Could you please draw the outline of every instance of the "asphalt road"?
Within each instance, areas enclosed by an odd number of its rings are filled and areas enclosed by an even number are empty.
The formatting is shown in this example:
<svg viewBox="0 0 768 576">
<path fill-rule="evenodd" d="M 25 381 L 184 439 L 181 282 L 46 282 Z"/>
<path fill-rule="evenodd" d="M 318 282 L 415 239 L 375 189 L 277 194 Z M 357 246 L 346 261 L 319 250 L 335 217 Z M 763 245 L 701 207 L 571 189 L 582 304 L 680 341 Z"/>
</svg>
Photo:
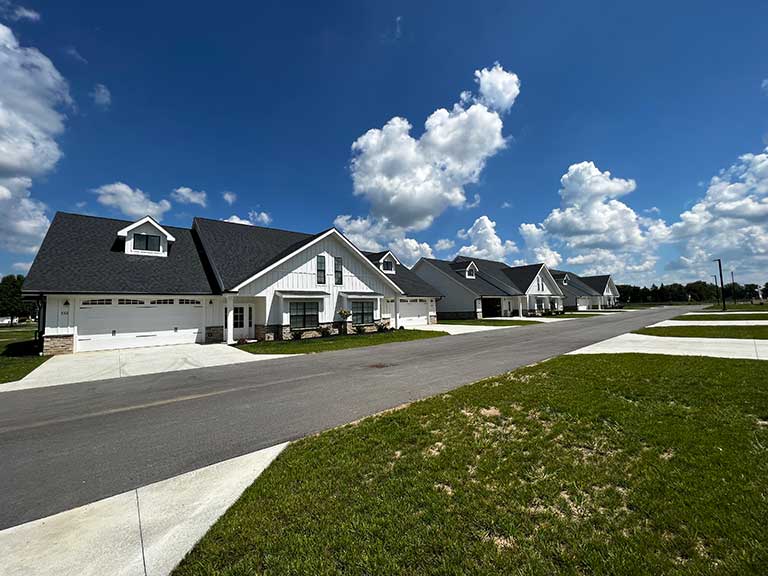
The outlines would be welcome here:
<svg viewBox="0 0 768 576">
<path fill-rule="evenodd" d="M 689 308 L 676 307 L 577 320 L 304 356 L 294 358 L 0 393 L 0 529 L 27 522 L 262 448 L 337 426 L 403 403 L 441 393 L 470 382 L 539 361 L 678 315 Z"/>
</svg>

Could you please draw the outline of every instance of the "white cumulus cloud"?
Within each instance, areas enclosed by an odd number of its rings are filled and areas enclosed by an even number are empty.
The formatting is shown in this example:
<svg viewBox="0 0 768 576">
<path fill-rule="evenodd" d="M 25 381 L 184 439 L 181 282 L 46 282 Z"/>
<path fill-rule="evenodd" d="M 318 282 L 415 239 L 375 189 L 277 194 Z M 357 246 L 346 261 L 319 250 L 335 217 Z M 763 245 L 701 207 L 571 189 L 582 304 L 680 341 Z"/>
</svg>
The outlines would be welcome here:
<svg viewBox="0 0 768 576">
<path fill-rule="evenodd" d="M 196 191 L 189 187 L 183 186 L 173 190 L 171 194 L 172 199 L 183 204 L 196 204 L 206 208 L 207 202 L 207 195 L 205 191 Z"/>
<path fill-rule="evenodd" d="M 102 108 L 106 109 L 111 105 L 112 99 L 110 90 L 103 84 L 97 83 L 94 87 L 90 94 L 91 97 L 95 104 Z"/>
<path fill-rule="evenodd" d="M 224 221 L 240 224 L 268 226 L 272 221 L 272 217 L 268 212 L 251 210 L 249 213 L 247 218 L 242 218 L 236 215 L 232 215 Z"/>
<path fill-rule="evenodd" d="M 97 195 L 97 201 L 104 206 L 115 209 L 124 215 L 136 219 L 149 215 L 158 221 L 162 220 L 163 216 L 171 207 L 170 202 L 165 199 L 155 202 L 144 192 L 138 188 L 133 188 L 122 182 L 116 182 L 95 188 L 93 192 Z"/>
<path fill-rule="evenodd" d="M 0 16 L 4 16 L 13 21 L 21 21 L 38 22 L 41 18 L 40 13 L 27 7 L 16 4 L 8 0 L 0 0 Z"/>
<path fill-rule="evenodd" d="M 497 61 L 491 69 L 485 68 L 475 71 L 475 77 L 476 81 L 479 86 L 479 101 L 485 104 L 488 108 L 504 112 L 509 111 L 514 104 L 520 92 L 520 80 L 516 74 L 505 71 Z"/>
<path fill-rule="evenodd" d="M 34 253 L 49 225 L 45 205 L 31 196 L 32 178 L 49 172 L 62 156 L 56 138 L 64 131 L 65 109 L 73 104 L 67 83 L 49 59 L 35 48 L 21 46 L 10 28 L 0 24 L 0 249 L 17 252 Z M 3 3 L 0 7 L 7 7 L 9 3 Z"/>
<path fill-rule="evenodd" d="M 450 239 L 439 239 L 435 244 L 435 249 L 439 251 L 444 251 L 451 250 L 455 246 L 455 242 Z"/>
<path fill-rule="evenodd" d="M 226 191 L 222 193 L 222 197 L 227 204 L 231 206 L 235 203 L 237 199 L 237 195 L 234 192 Z"/>
<path fill-rule="evenodd" d="M 426 230 L 448 208 L 467 208 L 477 206 L 480 200 L 478 193 L 467 200 L 466 187 L 478 181 L 487 161 L 506 146 L 501 115 L 508 111 L 519 93 L 519 78 L 497 64 L 492 68 L 475 71 L 479 94 L 463 93 L 458 102 L 449 109 L 439 108 L 427 117 L 422 134 L 414 136 L 412 124 L 404 118 L 394 116 L 383 127 L 371 129 L 357 139 L 352 146 L 351 170 L 354 194 L 368 200 L 371 212 L 366 216 L 339 215 L 334 223 L 346 235 L 365 248 L 375 250 L 391 244 L 403 247 L 406 239 L 422 244 L 409 237 L 410 233 Z"/>
<path fill-rule="evenodd" d="M 509 256 L 519 251 L 515 243 L 510 240 L 501 240 L 496 231 L 496 223 L 487 216 L 483 215 L 476 219 L 470 229 L 458 231 L 458 236 L 463 239 L 469 241 L 469 244 L 461 246 L 456 254 L 486 259 L 501 261 L 507 261 Z"/>
</svg>

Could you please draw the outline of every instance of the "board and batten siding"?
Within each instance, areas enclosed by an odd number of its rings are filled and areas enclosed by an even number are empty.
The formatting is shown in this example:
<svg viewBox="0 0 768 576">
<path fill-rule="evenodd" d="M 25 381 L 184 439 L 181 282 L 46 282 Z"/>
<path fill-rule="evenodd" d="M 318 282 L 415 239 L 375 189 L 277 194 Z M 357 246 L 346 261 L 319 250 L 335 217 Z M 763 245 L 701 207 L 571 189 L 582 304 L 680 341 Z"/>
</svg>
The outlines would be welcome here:
<svg viewBox="0 0 768 576">
<path fill-rule="evenodd" d="M 315 291 L 329 292 L 330 296 L 307 296 L 304 300 L 320 302 L 319 317 L 321 324 L 340 320 L 336 315 L 336 311 L 343 307 L 349 308 L 350 304 L 343 296 L 342 292 L 368 292 L 373 295 L 377 293 L 386 297 L 393 297 L 397 294 L 392 286 L 385 281 L 369 262 L 353 251 L 339 239 L 331 235 L 306 248 L 286 261 L 245 286 L 238 292 L 240 296 L 264 297 L 266 301 L 267 324 L 289 324 L 288 306 L 281 306 L 281 298 L 275 292 L 280 291 L 290 292 Z M 326 259 L 326 284 L 318 284 L 316 277 L 316 259 L 317 255 L 324 255 Z M 334 283 L 334 257 L 342 257 L 343 271 L 343 284 L 338 286 Z M 374 318 L 381 319 L 380 301 L 375 299 Z"/>
<path fill-rule="evenodd" d="M 427 262 L 420 260 L 414 266 L 412 270 L 414 272 L 426 282 L 436 288 L 443 298 L 437 301 L 437 312 L 471 312 L 475 310 L 477 295 L 470 290 L 448 276 L 443 272 Z"/>
</svg>

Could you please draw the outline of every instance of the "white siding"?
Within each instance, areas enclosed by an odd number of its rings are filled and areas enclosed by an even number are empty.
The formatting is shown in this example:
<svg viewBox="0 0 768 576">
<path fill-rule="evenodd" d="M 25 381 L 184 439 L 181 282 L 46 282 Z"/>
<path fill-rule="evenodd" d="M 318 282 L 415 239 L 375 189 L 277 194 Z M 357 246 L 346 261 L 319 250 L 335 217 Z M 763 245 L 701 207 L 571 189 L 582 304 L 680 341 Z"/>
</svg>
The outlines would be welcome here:
<svg viewBox="0 0 768 576">
<path fill-rule="evenodd" d="M 330 297 L 308 296 L 306 300 L 321 300 L 319 321 L 323 323 L 341 320 L 336 315 L 337 309 L 350 307 L 349 301 L 341 294 L 345 292 L 364 292 L 381 294 L 387 297 L 394 297 L 396 293 L 393 287 L 385 281 L 370 262 L 354 252 L 339 239 L 331 235 L 316 243 L 242 288 L 239 292 L 239 296 L 262 296 L 266 298 L 267 324 L 288 324 L 288 306 L 281 306 L 278 291 L 321 291 L 330 293 Z M 324 255 L 326 259 L 326 284 L 318 284 L 316 276 L 316 259 L 317 255 Z M 343 284 L 338 286 L 334 283 L 334 259 L 338 256 L 342 257 L 343 269 Z M 373 312 L 375 319 L 381 318 L 378 301 Z"/>
</svg>

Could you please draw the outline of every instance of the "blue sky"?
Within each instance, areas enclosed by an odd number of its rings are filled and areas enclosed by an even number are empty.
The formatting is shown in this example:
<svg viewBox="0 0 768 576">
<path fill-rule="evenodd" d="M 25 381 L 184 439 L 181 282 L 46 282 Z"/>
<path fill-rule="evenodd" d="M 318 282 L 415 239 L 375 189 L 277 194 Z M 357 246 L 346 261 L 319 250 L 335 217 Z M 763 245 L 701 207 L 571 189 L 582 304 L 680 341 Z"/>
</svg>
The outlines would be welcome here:
<svg viewBox="0 0 768 576">
<path fill-rule="evenodd" d="M 450 2 L 225 4 L 155 3 L 0 1 L 0 273 L 24 271 L 56 210 L 133 219 L 150 212 L 167 224 L 188 226 L 195 215 L 315 232 L 335 224 L 364 248 L 392 247 L 407 262 L 424 255 L 451 257 L 458 252 L 514 262 L 539 261 L 584 273 L 613 272 L 619 281 L 652 282 L 707 278 L 718 255 L 741 281 L 768 282 L 768 33 L 768 5 L 762 2 L 726 3 L 487 3 L 481 10 Z"/>
</svg>

